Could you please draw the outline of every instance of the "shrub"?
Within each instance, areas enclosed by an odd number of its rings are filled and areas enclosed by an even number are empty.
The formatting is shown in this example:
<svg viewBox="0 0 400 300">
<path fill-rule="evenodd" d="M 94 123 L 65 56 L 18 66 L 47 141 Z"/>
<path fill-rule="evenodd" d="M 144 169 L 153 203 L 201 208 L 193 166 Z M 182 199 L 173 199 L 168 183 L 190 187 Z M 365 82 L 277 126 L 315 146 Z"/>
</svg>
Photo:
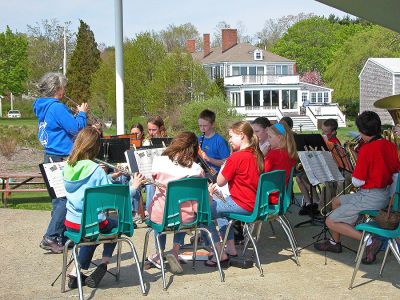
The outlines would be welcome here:
<svg viewBox="0 0 400 300">
<path fill-rule="evenodd" d="M 14 154 L 16 153 L 17 149 L 17 141 L 16 139 L 12 137 L 9 137 L 7 138 L 4 137 L 0 139 L 0 153 L 8 159 L 11 159 Z"/>
</svg>

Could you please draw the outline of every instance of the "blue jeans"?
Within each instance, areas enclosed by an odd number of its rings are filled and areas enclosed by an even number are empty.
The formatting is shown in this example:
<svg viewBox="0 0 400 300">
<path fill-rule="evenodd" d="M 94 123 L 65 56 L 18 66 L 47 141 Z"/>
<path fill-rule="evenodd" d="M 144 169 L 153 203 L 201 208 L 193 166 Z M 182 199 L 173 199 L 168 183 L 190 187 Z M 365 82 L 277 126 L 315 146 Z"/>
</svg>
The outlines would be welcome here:
<svg viewBox="0 0 400 300">
<path fill-rule="evenodd" d="M 60 240 L 64 244 L 66 241 L 66 237 L 64 237 L 64 233 L 66 229 L 64 223 L 67 211 L 66 206 L 66 198 L 56 198 L 52 200 L 52 205 L 51 218 L 46 231 L 45 236 L 53 240 Z M 66 156 L 51 155 L 44 154 L 44 163 L 49 163 L 51 158 L 53 162 L 60 162 L 66 159 Z"/>
<path fill-rule="evenodd" d="M 155 186 L 152 184 L 147 184 L 146 186 L 145 184 L 146 200 L 146 210 L 148 211 L 150 204 L 154 196 L 155 192 Z"/>
<path fill-rule="evenodd" d="M 138 212 L 139 207 L 139 203 L 141 194 L 141 188 L 137 189 L 136 189 L 134 193 L 131 194 L 132 208 L 132 212 Z"/>
<path fill-rule="evenodd" d="M 174 234 L 173 242 L 174 244 L 178 244 L 181 246 L 185 245 L 184 244 L 184 238 L 186 234 L 185 232 L 179 232 Z M 160 246 L 163 251 L 165 249 L 166 241 L 166 234 L 159 236 L 160 244 Z M 156 230 L 154 230 L 155 238 L 158 233 Z M 155 246 L 157 249 L 157 243 L 155 239 Z"/>
<path fill-rule="evenodd" d="M 80 247 L 79 253 L 78 256 L 78 260 L 81 267 L 83 269 L 87 270 L 89 267 L 93 257 L 94 252 L 98 245 L 90 245 L 88 246 L 84 246 Z M 113 252 L 116 246 L 116 243 L 106 243 L 104 244 L 103 245 L 104 249 L 103 250 L 103 257 L 112 257 Z M 106 227 L 103 228 L 99 231 L 102 233 L 108 233 L 114 228 L 118 227 L 118 221 L 114 219 L 107 219 L 108 223 Z"/>
<path fill-rule="evenodd" d="M 225 198 L 226 202 L 219 200 L 215 200 L 215 198 L 211 204 L 212 219 L 217 219 L 218 224 L 220 233 L 222 237 L 224 237 L 227 229 L 228 221 L 224 216 L 225 213 L 234 213 L 246 215 L 250 215 L 252 213 L 242 208 L 234 202 L 234 200 L 229 196 Z M 214 242 L 219 242 L 220 240 L 219 235 L 214 222 L 211 222 L 208 229 L 211 233 Z M 227 240 L 234 240 L 234 234 L 233 230 L 230 230 L 228 236 Z"/>
</svg>

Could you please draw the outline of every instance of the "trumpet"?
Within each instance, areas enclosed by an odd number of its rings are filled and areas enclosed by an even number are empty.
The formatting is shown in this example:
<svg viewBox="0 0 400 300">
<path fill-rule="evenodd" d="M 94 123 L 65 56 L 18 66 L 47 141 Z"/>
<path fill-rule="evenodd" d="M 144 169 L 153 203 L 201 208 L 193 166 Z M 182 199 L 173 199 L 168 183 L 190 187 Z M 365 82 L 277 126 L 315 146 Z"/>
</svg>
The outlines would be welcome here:
<svg viewBox="0 0 400 300">
<path fill-rule="evenodd" d="M 99 124 L 102 128 L 106 128 L 106 126 L 103 121 L 89 110 L 88 109 L 87 114 L 89 123 L 93 124 L 91 125 L 95 125 Z M 79 104 L 69 97 L 65 95 L 64 94 L 64 98 L 67 100 L 66 103 L 67 107 L 68 105 L 69 104 L 75 108 L 71 108 L 71 110 L 75 113 L 77 113 L 76 108 Z"/>
</svg>

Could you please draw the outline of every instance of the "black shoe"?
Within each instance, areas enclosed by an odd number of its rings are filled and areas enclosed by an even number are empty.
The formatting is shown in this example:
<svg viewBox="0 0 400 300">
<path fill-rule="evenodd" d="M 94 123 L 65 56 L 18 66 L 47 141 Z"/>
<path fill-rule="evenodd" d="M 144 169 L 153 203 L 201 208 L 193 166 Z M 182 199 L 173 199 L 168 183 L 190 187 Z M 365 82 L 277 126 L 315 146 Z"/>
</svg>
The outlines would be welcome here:
<svg viewBox="0 0 400 300">
<path fill-rule="evenodd" d="M 78 288 L 78 281 L 77 277 L 69 275 L 68 278 L 69 276 L 68 286 L 70 289 L 74 289 Z M 81 280 L 82 286 L 86 286 L 85 281 L 86 280 L 88 276 L 81 273 Z"/>
<path fill-rule="evenodd" d="M 339 242 L 333 245 L 328 239 L 327 241 L 319 243 L 314 244 L 314 248 L 317 250 L 322 251 L 326 251 L 336 253 L 341 253 L 342 251 L 342 247 L 340 242 L 339 244 Z"/>
<path fill-rule="evenodd" d="M 101 281 L 107 271 L 107 264 L 103 263 L 101 264 L 86 278 L 85 283 L 88 287 L 93 288 L 97 288 L 97 287 Z"/>
<path fill-rule="evenodd" d="M 299 211 L 299 215 L 311 215 L 311 214 L 315 215 L 319 215 L 318 204 L 314 203 L 312 205 L 310 204 L 304 205 Z"/>
<path fill-rule="evenodd" d="M 42 240 L 39 245 L 42 249 L 50 251 L 53 253 L 58 254 L 63 253 L 64 247 L 57 242 L 57 240 L 54 240 L 49 237 L 44 236 Z"/>
</svg>

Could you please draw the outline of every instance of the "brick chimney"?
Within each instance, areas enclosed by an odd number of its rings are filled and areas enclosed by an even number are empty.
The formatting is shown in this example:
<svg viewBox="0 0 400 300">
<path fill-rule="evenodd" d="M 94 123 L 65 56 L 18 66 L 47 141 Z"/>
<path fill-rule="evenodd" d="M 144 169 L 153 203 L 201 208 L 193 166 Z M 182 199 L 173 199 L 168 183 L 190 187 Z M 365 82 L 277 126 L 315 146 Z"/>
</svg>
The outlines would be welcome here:
<svg viewBox="0 0 400 300">
<path fill-rule="evenodd" d="M 190 53 L 194 53 L 195 51 L 195 39 L 190 39 L 186 41 L 186 50 Z"/>
<path fill-rule="evenodd" d="M 210 34 L 203 34 L 203 49 L 204 57 L 205 57 L 210 54 Z"/>
<path fill-rule="evenodd" d="M 293 64 L 293 75 L 296 75 L 297 71 L 297 67 L 296 64 L 297 63 Z"/>
<path fill-rule="evenodd" d="M 231 48 L 237 44 L 237 29 L 232 29 L 228 28 L 226 29 L 222 29 L 222 52 L 224 52 Z"/>
</svg>

